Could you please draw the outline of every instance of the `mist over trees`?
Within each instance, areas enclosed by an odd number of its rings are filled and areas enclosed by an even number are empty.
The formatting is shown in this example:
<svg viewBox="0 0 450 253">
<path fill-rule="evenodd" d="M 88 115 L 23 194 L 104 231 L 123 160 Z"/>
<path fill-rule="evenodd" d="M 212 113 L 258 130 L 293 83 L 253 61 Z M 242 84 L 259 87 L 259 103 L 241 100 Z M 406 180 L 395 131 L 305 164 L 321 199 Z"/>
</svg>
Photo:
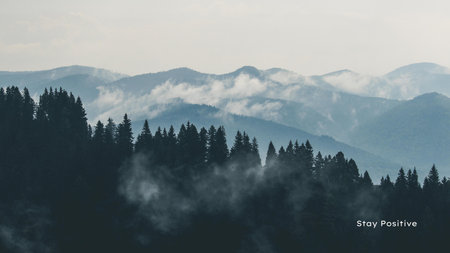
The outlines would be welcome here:
<svg viewBox="0 0 450 253">
<path fill-rule="evenodd" d="M 118 123 L 112 119 L 89 126 L 81 100 L 61 88 L 45 90 L 36 104 L 26 88 L 22 91 L 13 86 L 0 89 L 0 252 L 363 252 L 417 252 L 442 250 L 446 245 L 445 237 L 450 231 L 450 183 L 445 177 L 441 179 L 434 164 L 421 186 L 415 169 L 406 171 L 401 168 L 393 180 L 388 174 L 375 186 L 366 170 L 363 174 L 353 159 L 347 159 L 341 151 L 334 156 L 315 153 L 310 142 L 292 141 L 277 149 L 271 142 L 268 147 L 265 165 L 260 162 L 258 141 L 245 132 L 229 133 L 222 126 L 198 127 L 189 122 L 177 128 L 151 130 L 146 120 L 140 133 L 134 139 L 130 119 L 126 113 Z M 357 220 L 375 221 L 380 219 L 417 221 L 418 228 L 362 228 L 356 226 Z M 227 147 L 226 134 L 235 135 L 233 146 Z"/>
</svg>

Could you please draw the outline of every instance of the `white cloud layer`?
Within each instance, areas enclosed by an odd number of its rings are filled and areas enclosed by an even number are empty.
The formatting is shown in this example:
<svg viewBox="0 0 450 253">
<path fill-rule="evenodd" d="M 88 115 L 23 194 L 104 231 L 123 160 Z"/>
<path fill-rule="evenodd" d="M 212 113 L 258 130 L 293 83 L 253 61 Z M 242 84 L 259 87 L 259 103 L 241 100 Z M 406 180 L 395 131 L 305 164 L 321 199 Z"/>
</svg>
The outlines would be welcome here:
<svg viewBox="0 0 450 253">
<path fill-rule="evenodd" d="M 224 80 L 211 80 L 207 84 L 201 85 L 195 85 L 187 83 L 174 84 L 168 81 L 157 86 L 147 93 L 130 93 L 116 86 L 110 87 L 102 86 L 98 87 L 99 95 L 93 102 L 87 105 L 89 111 L 91 110 L 98 115 L 93 121 L 101 120 L 105 121 L 108 117 L 119 118 L 125 113 L 129 113 L 133 117 L 141 117 L 152 118 L 156 116 L 167 108 L 168 104 L 180 101 L 191 104 L 203 104 L 222 108 L 229 112 L 248 116 L 265 115 L 267 119 L 276 119 L 277 115 L 277 110 L 281 109 L 281 104 L 274 102 L 248 103 L 247 97 L 262 95 L 267 91 L 269 86 L 274 86 L 275 84 L 269 81 L 263 82 L 256 78 L 252 78 L 246 74 L 241 74 L 235 78 Z"/>
</svg>

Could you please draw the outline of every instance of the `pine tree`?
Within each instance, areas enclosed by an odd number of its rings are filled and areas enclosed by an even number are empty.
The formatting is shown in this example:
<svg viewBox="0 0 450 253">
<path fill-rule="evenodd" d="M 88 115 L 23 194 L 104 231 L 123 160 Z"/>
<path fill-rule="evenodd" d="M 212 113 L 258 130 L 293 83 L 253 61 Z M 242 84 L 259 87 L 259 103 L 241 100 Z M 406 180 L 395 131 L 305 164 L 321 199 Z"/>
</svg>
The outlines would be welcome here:
<svg viewBox="0 0 450 253">
<path fill-rule="evenodd" d="M 289 158 L 290 159 L 293 161 L 294 157 L 294 147 L 292 141 L 289 141 L 288 145 L 286 149 L 286 154 Z"/>
<path fill-rule="evenodd" d="M 428 175 L 424 180 L 423 189 L 424 198 L 426 202 L 426 204 L 430 207 L 432 211 L 436 211 L 439 201 L 441 193 L 440 189 L 441 187 L 441 183 L 439 179 L 439 174 L 434 164 L 433 165 Z"/>
<path fill-rule="evenodd" d="M 265 165 L 267 166 L 265 167 L 269 167 L 273 165 L 277 158 L 277 154 L 274 146 L 272 142 L 273 141 L 270 141 L 267 152 Z"/>
<path fill-rule="evenodd" d="M 145 119 L 143 127 L 140 134 L 138 135 L 137 140 L 135 144 L 135 151 L 138 152 L 147 152 L 151 150 L 152 140 L 152 135 L 149 126 L 147 119 L 146 121 Z"/>
<path fill-rule="evenodd" d="M 356 162 L 352 159 L 350 159 L 347 164 L 348 164 L 347 169 L 348 167 L 347 171 L 349 179 L 352 183 L 356 183 L 358 180 L 359 175 L 359 171 Z"/>
<path fill-rule="evenodd" d="M 24 123 L 22 124 L 31 125 L 31 121 L 33 120 L 34 116 L 35 104 L 29 93 L 28 89 L 26 88 L 24 88 L 23 93 L 23 107 L 22 116 Z"/>
<path fill-rule="evenodd" d="M 177 152 L 178 149 L 177 144 L 177 137 L 175 133 L 174 127 L 171 125 L 168 132 L 164 142 L 165 147 L 164 151 L 165 153 L 165 161 L 168 161 L 169 166 L 175 166 L 177 161 L 179 160 L 179 155 Z"/>
<path fill-rule="evenodd" d="M 133 136 L 131 126 L 131 122 L 126 113 L 123 118 L 123 121 L 118 125 L 117 132 L 117 144 L 119 155 L 121 159 L 119 160 L 121 160 L 130 156 L 133 152 Z"/>
<path fill-rule="evenodd" d="M 199 134 L 200 142 L 200 153 L 201 163 L 206 163 L 207 159 L 208 140 L 208 132 L 203 126 L 200 130 Z"/>
<path fill-rule="evenodd" d="M 361 183 L 364 188 L 371 188 L 373 185 L 373 183 L 368 172 L 366 171 L 365 171 L 363 176 L 362 179 Z"/>
<path fill-rule="evenodd" d="M 395 183 L 395 191 L 400 194 L 402 194 L 402 195 L 406 193 L 407 186 L 407 182 L 403 168 L 402 167 L 399 171 L 398 176 Z"/>
<path fill-rule="evenodd" d="M 117 130 L 116 124 L 114 123 L 113 119 L 109 118 L 108 117 L 108 122 L 106 126 L 105 127 L 105 142 L 107 146 L 112 147 L 115 145 L 116 134 Z"/>
<path fill-rule="evenodd" d="M 236 131 L 238 132 L 236 133 L 234 143 L 230 151 L 230 157 L 236 157 L 242 150 L 244 145 L 243 142 L 243 137 L 240 131 Z"/>
<path fill-rule="evenodd" d="M 243 134 L 242 143 L 242 153 L 246 155 L 247 155 L 251 153 L 252 145 L 250 141 L 250 138 L 246 132 L 244 130 Z"/>
<path fill-rule="evenodd" d="M 306 168 L 310 171 L 310 173 L 312 172 L 314 161 L 314 154 L 313 149 L 308 139 L 305 144 L 305 152 L 304 156 Z"/>
<path fill-rule="evenodd" d="M 251 160 L 252 166 L 261 166 L 261 159 L 259 153 L 259 149 L 257 141 L 258 140 L 254 137 L 252 140 L 251 149 Z"/>
<path fill-rule="evenodd" d="M 428 190 L 432 191 L 436 191 L 439 188 L 440 184 L 439 178 L 439 174 L 434 164 L 433 165 L 428 175 L 425 179 L 424 184 L 424 191 L 428 191 Z"/>
<path fill-rule="evenodd" d="M 313 175 L 317 178 L 319 178 L 325 167 L 325 160 L 322 156 L 321 152 L 319 151 L 314 161 L 314 171 Z"/>
<path fill-rule="evenodd" d="M 418 175 L 416 170 L 415 167 L 413 171 L 409 170 L 408 170 L 406 178 L 407 180 L 407 187 L 410 192 L 414 192 L 415 194 L 420 191 L 420 185 L 418 181 Z"/>
<path fill-rule="evenodd" d="M 216 145 L 216 130 L 214 126 L 212 125 L 211 125 L 208 131 L 207 138 L 207 162 L 210 164 L 216 162 L 215 159 Z"/>
<path fill-rule="evenodd" d="M 100 149 L 102 149 L 105 142 L 104 126 L 102 122 L 100 121 L 98 121 L 95 127 L 94 132 L 93 141 L 94 145 Z"/>
<path fill-rule="evenodd" d="M 394 184 L 392 183 L 390 178 L 388 174 L 385 179 L 382 177 L 380 185 L 380 187 L 383 191 L 387 192 L 391 192 L 393 190 Z"/>
<path fill-rule="evenodd" d="M 229 151 L 226 142 L 226 137 L 225 128 L 221 125 L 217 130 L 215 137 L 215 146 L 216 144 L 214 159 L 216 163 L 220 165 L 224 163 L 227 159 L 229 155 Z"/>
<path fill-rule="evenodd" d="M 156 164 L 160 164 L 164 162 L 164 155 L 166 155 L 162 152 L 163 148 L 163 140 L 162 131 L 160 127 L 158 127 L 153 138 L 152 145 L 152 149 L 154 154 L 152 158 L 153 158 L 153 162 Z"/>
</svg>

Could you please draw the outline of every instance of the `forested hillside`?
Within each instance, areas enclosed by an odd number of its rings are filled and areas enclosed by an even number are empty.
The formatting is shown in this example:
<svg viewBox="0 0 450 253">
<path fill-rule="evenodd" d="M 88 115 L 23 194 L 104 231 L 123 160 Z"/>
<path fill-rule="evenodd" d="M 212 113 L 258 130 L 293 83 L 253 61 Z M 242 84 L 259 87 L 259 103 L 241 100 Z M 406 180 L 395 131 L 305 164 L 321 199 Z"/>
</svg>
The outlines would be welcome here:
<svg viewBox="0 0 450 253">
<path fill-rule="evenodd" d="M 416 170 L 399 170 L 398 175 L 388 175 L 374 185 L 367 170 L 357 167 L 357 162 L 340 152 L 333 156 L 322 156 L 320 152 L 315 152 L 308 140 L 294 140 L 279 148 L 270 143 L 268 147 L 259 147 L 256 139 L 246 133 L 246 129 L 229 134 L 223 126 L 212 126 L 200 129 L 190 122 L 174 127 L 151 130 L 146 120 L 140 133 L 135 139 L 127 113 L 117 124 L 112 119 L 89 126 L 81 99 L 62 89 L 46 89 L 35 104 L 28 91 L 12 86 L 0 91 L 0 252 L 393 252 L 436 252 L 447 248 L 446 238 L 450 230 L 450 181 L 440 177 L 434 165 L 421 186 Z M 358 221 L 382 221 L 380 220 L 417 222 L 417 227 L 369 227 L 357 227 Z M 267 157 L 263 167 L 259 154 L 260 149 L 267 150 Z M 235 136 L 233 146 L 227 147 L 226 134 Z"/>
</svg>

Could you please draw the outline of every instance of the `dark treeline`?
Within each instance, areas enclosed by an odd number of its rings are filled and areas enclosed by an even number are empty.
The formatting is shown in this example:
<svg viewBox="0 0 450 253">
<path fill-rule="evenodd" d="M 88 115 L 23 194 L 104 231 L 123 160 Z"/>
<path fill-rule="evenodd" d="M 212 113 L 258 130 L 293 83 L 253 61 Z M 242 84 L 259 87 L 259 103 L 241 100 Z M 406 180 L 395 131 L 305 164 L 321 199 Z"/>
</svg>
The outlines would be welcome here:
<svg viewBox="0 0 450 253">
<path fill-rule="evenodd" d="M 146 120 L 134 143 L 130 120 L 126 114 L 118 125 L 111 118 L 92 127 L 88 124 L 81 100 L 61 89 L 46 89 L 36 105 L 25 88 L 22 92 L 16 87 L 0 88 L 0 252 L 434 252 L 446 250 L 445 238 L 450 231 L 450 183 L 446 178 L 440 179 L 434 165 L 421 186 L 416 170 L 400 170 L 395 181 L 388 176 L 382 178 L 379 185 L 374 185 L 367 171 L 361 174 L 354 160 L 345 158 L 341 151 L 334 156 L 315 155 L 310 143 L 291 142 L 277 151 L 271 142 L 268 147 L 265 165 L 261 165 L 258 142 L 245 132 L 237 132 L 231 149 L 227 146 L 225 128 L 219 125 L 200 129 L 188 122 L 176 130 L 172 127 L 151 131 Z M 379 228 L 381 219 L 389 221 L 405 220 L 418 222 L 417 228 Z M 378 221 L 377 229 L 356 227 L 357 220 Z"/>
</svg>

